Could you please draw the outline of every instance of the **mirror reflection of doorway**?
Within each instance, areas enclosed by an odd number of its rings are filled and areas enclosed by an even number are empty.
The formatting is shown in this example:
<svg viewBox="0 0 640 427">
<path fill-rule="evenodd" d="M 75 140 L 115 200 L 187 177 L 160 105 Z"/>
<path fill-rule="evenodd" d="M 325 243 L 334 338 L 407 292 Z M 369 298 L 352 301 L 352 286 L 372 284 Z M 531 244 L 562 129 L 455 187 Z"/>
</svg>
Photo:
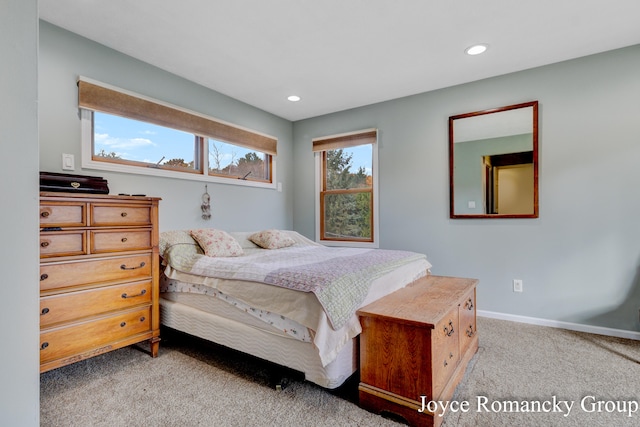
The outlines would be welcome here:
<svg viewBox="0 0 640 427">
<path fill-rule="evenodd" d="M 485 214 L 521 214 L 531 212 L 533 208 L 533 191 L 534 173 L 532 152 L 522 152 L 488 156 L 483 156 L 483 178 Z"/>
</svg>

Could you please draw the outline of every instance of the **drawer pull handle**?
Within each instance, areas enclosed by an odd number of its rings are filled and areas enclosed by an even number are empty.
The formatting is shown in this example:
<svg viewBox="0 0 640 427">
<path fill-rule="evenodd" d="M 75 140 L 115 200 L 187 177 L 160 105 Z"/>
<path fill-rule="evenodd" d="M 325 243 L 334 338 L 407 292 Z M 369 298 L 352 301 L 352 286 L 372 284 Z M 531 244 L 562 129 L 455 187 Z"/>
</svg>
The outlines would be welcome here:
<svg viewBox="0 0 640 427">
<path fill-rule="evenodd" d="M 449 357 L 451 360 L 454 356 L 452 352 L 451 351 Z"/>
<path fill-rule="evenodd" d="M 126 322 L 121 322 L 120 325 L 121 327 L 125 327 L 126 326 Z"/>
<path fill-rule="evenodd" d="M 470 297 L 469 300 L 466 302 L 465 307 L 468 310 L 473 310 L 474 306 L 473 301 Z"/>
<path fill-rule="evenodd" d="M 50 214 L 50 212 L 48 211 L 42 211 L 41 213 L 41 217 L 43 218 L 47 218 Z"/>
<path fill-rule="evenodd" d="M 44 281 L 44 280 L 48 279 L 48 274 L 42 274 L 40 277 L 40 281 Z"/>
<path fill-rule="evenodd" d="M 41 344 L 40 350 L 42 350 L 46 349 L 49 345 L 49 343 L 47 342 L 45 342 Z"/>
<path fill-rule="evenodd" d="M 49 313 L 50 309 L 45 307 L 45 309 L 44 307 L 41 311 L 41 315 L 45 315 Z"/>
<path fill-rule="evenodd" d="M 444 332 L 447 336 L 451 336 L 454 332 L 454 328 L 451 319 L 449 322 L 449 327 L 445 326 L 444 327 Z"/>
<path fill-rule="evenodd" d="M 124 236 L 121 240 L 122 244 L 123 243 L 127 242 L 127 238 L 125 237 Z"/>
<path fill-rule="evenodd" d="M 444 360 L 444 367 L 448 366 L 448 364 L 446 360 Z"/>
<path fill-rule="evenodd" d="M 143 316 L 139 318 L 140 322 L 144 322 L 146 320 L 144 316 Z"/>
<path fill-rule="evenodd" d="M 127 216 L 127 212 L 122 212 L 121 215 L 121 217 L 126 217 Z"/>
<path fill-rule="evenodd" d="M 139 294 L 131 295 L 127 295 L 127 293 L 124 293 L 120 296 L 124 299 L 131 298 L 133 298 L 145 295 L 146 293 L 146 289 L 143 289 Z"/>
<path fill-rule="evenodd" d="M 469 325 L 469 327 L 466 331 L 466 335 L 470 338 L 474 336 L 475 335 L 475 331 L 474 330 L 473 325 Z"/>
<path fill-rule="evenodd" d="M 139 266 L 129 267 L 128 267 L 124 264 L 123 264 L 119 267 L 123 270 L 133 270 L 141 268 L 145 266 L 146 265 L 145 262 L 141 262 Z"/>
<path fill-rule="evenodd" d="M 42 248 L 45 248 L 49 246 L 50 242 L 48 241 L 42 241 L 41 244 L 40 244 Z"/>
</svg>

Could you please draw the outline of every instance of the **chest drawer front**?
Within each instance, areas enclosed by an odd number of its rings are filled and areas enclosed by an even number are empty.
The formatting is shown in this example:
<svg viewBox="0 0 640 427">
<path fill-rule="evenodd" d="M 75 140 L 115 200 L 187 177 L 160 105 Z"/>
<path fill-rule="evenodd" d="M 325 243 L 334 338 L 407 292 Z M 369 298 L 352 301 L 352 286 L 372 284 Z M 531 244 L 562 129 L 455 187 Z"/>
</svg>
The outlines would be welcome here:
<svg viewBox="0 0 640 427">
<path fill-rule="evenodd" d="M 44 363 L 107 345 L 134 335 L 150 331 L 150 319 L 151 309 L 147 307 L 142 309 L 127 312 L 89 322 L 74 324 L 66 327 L 42 331 L 40 335 L 40 363 Z"/>
<path fill-rule="evenodd" d="M 137 305 L 151 303 L 151 280 L 141 282 L 111 286 L 43 297 L 40 300 L 40 324 L 41 328 L 47 327 L 57 323 L 71 321 L 116 310 L 125 309 Z"/>
<path fill-rule="evenodd" d="M 40 232 L 40 257 L 45 258 L 59 256 L 82 255 L 86 253 L 86 233 L 83 231 L 73 231 L 69 232 Z"/>
<path fill-rule="evenodd" d="M 152 254 L 146 254 L 123 257 L 118 257 L 63 263 L 43 263 L 40 267 L 40 291 L 83 285 L 97 282 L 102 283 L 114 281 L 132 281 L 145 279 L 151 276 Z"/>
<path fill-rule="evenodd" d="M 86 225 L 86 204 L 82 203 L 63 202 L 59 203 L 51 202 L 44 202 L 40 204 L 40 227 L 78 227 Z"/>
<path fill-rule="evenodd" d="M 140 206 L 123 204 L 121 205 L 102 205 L 95 203 L 91 205 L 91 226 L 108 226 L 131 225 L 151 225 L 151 206 Z"/>
<path fill-rule="evenodd" d="M 460 335 L 461 351 L 463 354 L 472 343 L 477 332 L 476 325 L 477 327 L 476 318 L 476 307 L 475 288 L 465 298 L 461 304 L 460 309 Z"/>
<path fill-rule="evenodd" d="M 91 253 L 105 253 L 123 251 L 151 249 L 151 229 L 145 230 L 119 230 L 97 231 L 91 231 Z"/>
<path fill-rule="evenodd" d="M 456 306 L 436 325 L 432 333 L 433 334 L 432 361 L 433 377 L 432 392 L 434 397 L 438 397 L 457 366 L 460 357 L 459 342 L 459 308 Z"/>
</svg>

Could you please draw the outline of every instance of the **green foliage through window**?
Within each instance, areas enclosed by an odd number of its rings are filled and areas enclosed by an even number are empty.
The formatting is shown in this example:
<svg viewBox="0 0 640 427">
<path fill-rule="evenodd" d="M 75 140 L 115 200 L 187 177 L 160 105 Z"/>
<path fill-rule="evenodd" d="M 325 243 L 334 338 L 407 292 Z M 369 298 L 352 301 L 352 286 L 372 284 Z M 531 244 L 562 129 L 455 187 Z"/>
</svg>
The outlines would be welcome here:
<svg viewBox="0 0 640 427">
<path fill-rule="evenodd" d="M 257 151 L 248 149 L 235 145 L 211 139 L 209 139 L 209 173 L 213 175 L 228 176 L 240 179 L 259 180 L 269 180 L 268 155 Z"/>
<path fill-rule="evenodd" d="M 371 144 L 361 146 L 323 151 L 324 166 L 323 189 L 320 194 L 323 220 L 322 228 L 323 239 L 373 241 L 373 220 L 372 209 L 373 205 L 372 170 L 372 148 Z"/>
</svg>

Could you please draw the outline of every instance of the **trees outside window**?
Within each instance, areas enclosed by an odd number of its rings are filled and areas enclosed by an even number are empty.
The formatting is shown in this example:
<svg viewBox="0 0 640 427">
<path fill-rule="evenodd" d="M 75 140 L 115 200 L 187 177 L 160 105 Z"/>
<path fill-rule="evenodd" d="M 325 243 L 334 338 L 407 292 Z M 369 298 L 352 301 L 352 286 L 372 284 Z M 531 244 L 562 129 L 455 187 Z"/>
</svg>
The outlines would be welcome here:
<svg viewBox="0 0 640 427">
<path fill-rule="evenodd" d="M 353 240 L 372 241 L 372 177 L 361 164 L 353 171 L 353 163 L 354 153 L 341 148 L 323 152 L 325 173 L 325 187 L 321 194 L 322 218 L 322 234 L 324 239 Z M 372 162 L 370 158 L 363 157 L 359 160 Z"/>
<path fill-rule="evenodd" d="M 377 188 L 375 177 L 376 163 L 376 130 L 335 137 L 330 137 L 314 140 L 314 148 L 319 160 L 319 173 L 320 181 L 318 187 L 319 208 L 318 219 L 319 240 L 332 243 L 376 245 L 375 222 L 377 209 L 375 204 Z"/>
</svg>

